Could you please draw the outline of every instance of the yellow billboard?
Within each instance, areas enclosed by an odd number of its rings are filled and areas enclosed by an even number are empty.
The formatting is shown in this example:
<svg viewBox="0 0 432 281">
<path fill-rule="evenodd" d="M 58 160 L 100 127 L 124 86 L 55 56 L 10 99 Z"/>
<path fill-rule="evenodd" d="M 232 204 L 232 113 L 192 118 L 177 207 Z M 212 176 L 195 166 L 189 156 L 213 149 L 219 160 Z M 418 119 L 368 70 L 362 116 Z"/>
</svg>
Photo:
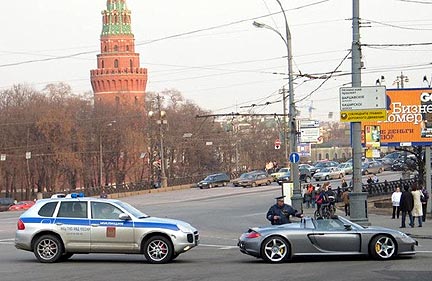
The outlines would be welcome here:
<svg viewBox="0 0 432 281">
<path fill-rule="evenodd" d="M 387 101 L 387 117 L 385 121 L 367 122 L 362 122 L 362 143 L 365 144 L 369 139 L 365 133 L 367 126 L 379 126 L 380 134 L 380 140 L 381 146 L 409 146 L 432 145 L 432 89 L 428 88 L 420 89 L 399 89 L 386 91 Z"/>
</svg>

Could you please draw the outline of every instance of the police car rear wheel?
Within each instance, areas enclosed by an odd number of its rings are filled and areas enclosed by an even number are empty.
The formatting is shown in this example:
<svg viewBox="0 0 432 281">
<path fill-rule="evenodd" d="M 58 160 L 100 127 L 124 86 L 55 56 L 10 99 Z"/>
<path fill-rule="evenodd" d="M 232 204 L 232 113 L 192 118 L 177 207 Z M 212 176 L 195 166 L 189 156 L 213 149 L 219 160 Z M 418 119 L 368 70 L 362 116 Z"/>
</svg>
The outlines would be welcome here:
<svg viewBox="0 0 432 281">
<path fill-rule="evenodd" d="M 53 235 L 43 235 L 37 239 L 34 245 L 34 253 L 36 257 L 40 262 L 45 263 L 52 263 L 57 262 L 61 258 L 63 251 L 63 245 L 59 238 Z"/>
<path fill-rule="evenodd" d="M 170 241 L 166 238 L 162 236 L 154 236 L 149 239 L 145 244 L 144 249 L 144 254 L 147 261 L 151 263 L 155 263 L 159 264 L 166 263 L 172 260 L 174 252 L 173 247 Z"/>
</svg>

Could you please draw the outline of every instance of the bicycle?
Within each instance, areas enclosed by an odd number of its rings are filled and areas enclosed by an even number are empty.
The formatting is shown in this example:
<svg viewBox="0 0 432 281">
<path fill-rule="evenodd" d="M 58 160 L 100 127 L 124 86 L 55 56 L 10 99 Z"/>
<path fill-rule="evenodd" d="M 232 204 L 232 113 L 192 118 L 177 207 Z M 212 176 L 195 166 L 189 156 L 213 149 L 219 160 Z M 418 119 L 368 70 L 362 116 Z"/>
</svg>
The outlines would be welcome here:
<svg viewBox="0 0 432 281">
<path fill-rule="evenodd" d="M 325 203 L 323 203 L 319 209 L 314 212 L 314 218 L 316 219 L 320 218 L 324 219 L 328 219 L 332 218 L 335 214 L 336 210 L 334 203 L 333 204 L 334 198 L 332 201 L 330 198 L 329 202 Z"/>
</svg>

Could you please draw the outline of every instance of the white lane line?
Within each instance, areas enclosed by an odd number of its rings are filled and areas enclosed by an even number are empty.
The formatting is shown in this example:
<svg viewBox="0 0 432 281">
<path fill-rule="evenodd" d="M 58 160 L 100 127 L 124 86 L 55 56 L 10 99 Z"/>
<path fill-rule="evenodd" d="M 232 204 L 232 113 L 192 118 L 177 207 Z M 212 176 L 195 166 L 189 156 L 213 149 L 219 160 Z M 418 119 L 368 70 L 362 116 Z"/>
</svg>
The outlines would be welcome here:
<svg viewBox="0 0 432 281">
<path fill-rule="evenodd" d="M 222 250 L 226 250 L 239 248 L 236 246 L 222 245 L 206 244 L 199 244 L 199 246 L 214 248 L 215 248 Z"/>
<path fill-rule="evenodd" d="M 267 213 L 259 212 L 261 213 L 256 213 L 248 214 L 240 216 L 238 217 L 250 217 L 263 216 L 261 215 L 265 216 L 266 214 Z"/>
<path fill-rule="evenodd" d="M 12 238 L 8 239 L 0 239 L 0 244 L 7 245 L 13 245 L 14 243 L 14 239 Z"/>
</svg>

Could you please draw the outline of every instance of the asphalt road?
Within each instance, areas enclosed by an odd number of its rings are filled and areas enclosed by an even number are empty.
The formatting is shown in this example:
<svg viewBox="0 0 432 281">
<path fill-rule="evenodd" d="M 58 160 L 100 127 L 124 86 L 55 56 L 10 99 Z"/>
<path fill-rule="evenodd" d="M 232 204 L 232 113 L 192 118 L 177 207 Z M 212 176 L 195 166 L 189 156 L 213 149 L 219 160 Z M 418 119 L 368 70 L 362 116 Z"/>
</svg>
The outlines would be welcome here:
<svg viewBox="0 0 432 281">
<path fill-rule="evenodd" d="M 432 272 L 432 241 L 418 241 L 422 244 L 421 251 L 414 257 L 385 261 L 377 261 L 366 258 L 309 258 L 297 259 L 285 264 L 267 264 L 262 261 L 240 253 L 235 245 L 240 234 L 250 226 L 267 225 L 264 214 L 274 202 L 273 198 L 280 193 L 279 186 L 272 186 L 247 189 L 228 187 L 205 190 L 194 189 L 124 198 L 123 200 L 131 203 L 148 214 L 155 216 L 175 218 L 187 221 L 199 229 L 201 236 L 201 245 L 178 257 L 174 262 L 164 265 L 150 265 L 140 255 L 75 255 L 70 261 L 56 264 L 39 264 L 32 253 L 16 250 L 13 245 L 13 239 L 19 212 L 10 212 L 0 213 L 0 280 L 5 281 L 28 280 L 36 281 L 41 280 L 151 280 L 294 280 L 415 280 L 431 280 Z"/>
</svg>

